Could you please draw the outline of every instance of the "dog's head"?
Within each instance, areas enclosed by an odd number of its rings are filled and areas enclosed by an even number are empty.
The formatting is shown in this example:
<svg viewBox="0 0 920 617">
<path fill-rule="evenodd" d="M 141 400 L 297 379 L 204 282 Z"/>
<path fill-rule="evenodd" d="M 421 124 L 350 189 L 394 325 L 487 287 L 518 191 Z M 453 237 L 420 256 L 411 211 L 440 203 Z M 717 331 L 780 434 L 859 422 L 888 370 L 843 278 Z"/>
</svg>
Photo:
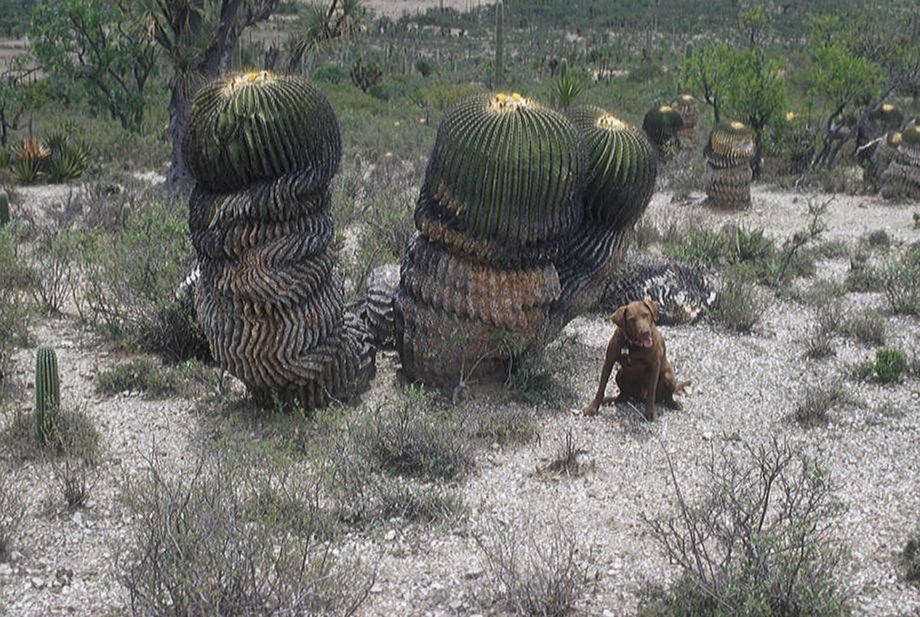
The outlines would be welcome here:
<svg viewBox="0 0 920 617">
<path fill-rule="evenodd" d="M 659 313 L 660 306 L 658 302 L 649 300 L 636 301 L 618 308 L 609 318 L 623 330 L 631 346 L 642 348 L 651 348 L 654 344 L 653 329 Z"/>
</svg>

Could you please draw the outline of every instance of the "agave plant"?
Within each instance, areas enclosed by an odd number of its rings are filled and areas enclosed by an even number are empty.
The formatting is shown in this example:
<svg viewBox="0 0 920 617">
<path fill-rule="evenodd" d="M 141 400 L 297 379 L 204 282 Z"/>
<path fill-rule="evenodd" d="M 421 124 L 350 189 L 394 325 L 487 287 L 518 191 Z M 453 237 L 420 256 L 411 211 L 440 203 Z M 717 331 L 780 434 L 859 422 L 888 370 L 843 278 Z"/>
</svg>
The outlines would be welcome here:
<svg viewBox="0 0 920 617">
<path fill-rule="evenodd" d="M 358 320 L 344 313 L 342 281 L 335 268 L 329 185 L 340 159 L 340 135 L 334 112 L 324 95 L 306 79 L 263 72 L 221 78 L 201 89 L 194 102 L 184 151 L 197 184 L 189 203 L 189 224 L 201 271 L 196 294 L 197 316 L 217 362 L 243 381 L 257 400 L 267 403 L 274 400 L 295 401 L 309 410 L 326 404 L 331 398 L 344 399 L 363 389 L 373 372 L 374 353 L 369 334 Z"/>
<path fill-rule="evenodd" d="M 404 259 L 395 305 L 397 346 L 406 375 L 439 386 L 453 386 L 469 378 L 505 378 L 511 359 L 548 341 L 585 303 L 584 299 L 601 294 L 605 274 L 616 267 L 627 231 L 646 206 L 655 177 L 652 148 L 641 132 L 597 108 L 572 109 L 570 119 L 516 93 L 491 95 L 473 95 L 450 110 L 439 129 L 415 214 L 418 235 L 411 241 Z"/>
<path fill-rule="evenodd" d="M 707 168 L 704 182 L 709 204 L 718 207 L 732 209 L 742 208 L 750 204 L 750 185 L 753 175 L 751 165 L 755 149 L 753 133 L 745 124 L 738 122 L 725 122 L 713 128 L 704 152 L 707 162 Z"/>
<path fill-rule="evenodd" d="M 583 77 L 579 75 L 574 71 L 569 70 L 562 73 L 553 80 L 553 97 L 555 105 L 559 108 L 565 110 L 572 106 L 575 101 L 581 96 L 585 88 L 585 82 Z"/>
<path fill-rule="evenodd" d="M 881 176 L 881 195 L 887 199 L 920 199 L 920 125 L 910 125 L 900 133 L 901 137 L 894 145 L 893 159 Z"/>
<path fill-rule="evenodd" d="M 23 183 L 32 183 L 45 173 L 52 153 L 46 145 L 39 140 L 32 137 L 27 137 L 21 141 L 15 152 L 15 159 L 14 170 L 19 181 Z"/>
</svg>

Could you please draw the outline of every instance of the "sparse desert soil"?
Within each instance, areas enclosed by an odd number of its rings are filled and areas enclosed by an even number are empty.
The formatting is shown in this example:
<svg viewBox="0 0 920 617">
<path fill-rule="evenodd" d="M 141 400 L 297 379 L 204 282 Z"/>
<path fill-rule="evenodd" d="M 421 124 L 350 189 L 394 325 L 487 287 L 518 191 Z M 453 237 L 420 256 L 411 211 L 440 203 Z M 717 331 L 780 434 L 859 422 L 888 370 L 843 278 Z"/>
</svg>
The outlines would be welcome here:
<svg viewBox="0 0 920 617">
<path fill-rule="evenodd" d="M 461 11 L 466 11 L 494 3 L 495 0 L 369 0 L 365 3 L 379 15 L 385 15 L 395 19 L 404 14 L 424 13 L 427 9 L 440 7 L 451 8 Z"/>
<path fill-rule="evenodd" d="M 594 419 L 573 413 L 590 399 L 611 327 L 597 315 L 583 316 L 569 325 L 557 350 L 573 367 L 571 378 L 579 399 L 566 408 L 537 410 L 543 437 L 527 445 L 496 446 L 477 453 L 475 471 L 458 486 L 471 510 L 468 522 L 453 528 L 408 526 L 396 520 L 370 532 L 350 534 L 345 544 L 378 569 L 376 583 L 361 616 L 502 615 L 487 599 L 489 583 L 471 534 L 489 518 L 531 527 L 538 536 L 548 532 L 557 516 L 579 538 L 592 580 L 579 605 L 579 615 L 627 615 L 633 613 L 645 584 L 667 582 L 675 575 L 641 518 L 673 512 L 674 504 L 665 453 L 671 457 L 679 483 L 692 495 L 701 480 L 700 464 L 712 451 L 741 451 L 740 440 L 757 443 L 775 436 L 787 439 L 824 462 L 847 509 L 834 528 L 851 553 L 839 582 L 854 596 L 857 616 L 910 616 L 920 612 L 920 587 L 903 582 L 896 559 L 920 513 L 920 382 L 914 379 L 890 386 L 844 382 L 858 404 L 833 410 L 828 425 L 806 430 L 787 420 L 805 386 L 841 372 L 845 364 L 871 359 L 875 350 L 846 339 L 837 340 L 837 356 L 814 362 L 803 357 L 804 340 L 815 319 L 814 309 L 770 296 L 763 306 L 763 320 L 752 335 L 731 334 L 705 322 L 662 329 L 676 373 L 695 382 L 682 412 L 664 412 L 655 424 L 646 424 L 626 407 L 607 407 Z M 74 513 L 62 509 L 45 464 L 0 462 L 27 495 L 30 509 L 24 532 L 15 546 L 23 560 L 0 566 L 0 610 L 11 616 L 118 615 L 126 613 L 126 593 L 118 586 L 119 545 L 132 536 L 131 522 L 118 498 L 120 483 L 141 468 L 152 452 L 180 467 L 189 461 L 209 422 L 184 399 L 147 400 L 132 395 L 103 399 L 93 392 L 92 377 L 121 358 L 108 344 L 80 327 L 73 316 L 42 321 L 34 331 L 35 341 L 58 347 L 64 402 L 84 407 L 102 432 L 104 471 L 87 509 Z M 677 217 L 716 227 L 729 220 L 764 227 L 777 236 L 787 236 L 805 225 L 807 196 L 757 186 L 752 209 L 736 214 L 714 212 L 699 204 L 675 205 L 668 193 L 657 194 L 647 215 L 662 225 Z M 873 196 L 834 196 L 827 215 L 827 237 L 854 244 L 869 230 L 886 229 L 897 244 L 920 240 L 911 218 L 920 204 L 891 205 Z M 582 477 L 564 478 L 538 472 L 553 456 L 566 429 L 571 429 L 589 467 Z M 397 358 L 391 351 L 378 355 L 378 375 L 363 402 L 372 404 L 396 395 Z M 920 349 L 920 320 L 887 315 L 889 345 L 911 351 Z M 34 210 L 54 202 L 46 190 L 22 189 L 14 208 Z M 849 294 L 833 311 L 885 304 L 880 294 Z M 842 280 L 849 262 L 841 259 L 820 262 L 818 278 Z M 32 350 L 18 353 L 18 377 L 24 384 L 31 380 Z M 31 412 L 30 391 L 24 391 L 0 420 L 5 423 L 15 411 Z M 474 393 L 474 404 L 487 413 L 492 406 L 513 404 Z M 71 571 L 72 579 L 64 587 L 54 582 Z"/>
</svg>

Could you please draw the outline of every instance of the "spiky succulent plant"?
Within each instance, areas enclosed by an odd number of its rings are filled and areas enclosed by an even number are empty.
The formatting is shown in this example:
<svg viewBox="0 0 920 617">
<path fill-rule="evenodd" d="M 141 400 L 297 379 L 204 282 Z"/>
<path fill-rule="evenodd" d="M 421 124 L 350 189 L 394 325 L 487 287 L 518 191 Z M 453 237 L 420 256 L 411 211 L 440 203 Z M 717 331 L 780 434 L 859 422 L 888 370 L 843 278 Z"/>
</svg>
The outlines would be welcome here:
<svg viewBox="0 0 920 617">
<path fill-rule="evenodd" d="M 209 190 L 223 192 L 238 190 L 256 181 L 273 179 L 286 174 L 300 173 L 310 175 L 318 185 L 328 184 L 337 170 L 341 149 L 339 130 L 333 109 L 321 91 L 307 80 L 295 76 L 259 71 L 219 78 L 201 88 L 194 101 L 184 147 L 189 169 L 198 182 Z"/>
<path fill-rule="evenodd" d="M 453 385 L 472 376 L 504 377 L 510 357 L 545 343 L 573 314 L 582 297 L 601 292 L 603 274 L 616 265 L 627 230 L 646 206 L 654 180 L 654 159 L 651 146 L 641 132 L 598 108 L 571 109 L 571 120 L 518 94 L 476 95 L 458 104 L 445 118 L 438 133 L 415 216 L 419 234 L 410 243 L 403 264 L 395 305 L 397 344 L 405 373 L 411 378 L 438 385 Z"/>
<path fill-rule="evenodd" d="M 576 201 L 580 189 L 584 160 L 580 139 L 574 127 L 564 116 L 532 100 L 514 94 L 474 95 L 456 105 L 443 120 L 430 158 L 420 207 L 415 214 L 418 228 L 429 237 L 480 258 L 508 264 L 518 264 L 551 258 L 559 238 L 576 224 L 579 211 Z"/>
<path fill-rule="evenodd" d="M 920 199 L 920 125 L 909 125 L 900 133 L 901 139 L 897 141 L 891 162 L 882 175 L 881 186 L 881 195 L 887 199 Z"/>
<path fill-rule="evenodd" d="M 57 427 L 60 409 L 60 384 L 56 351 L 51 347 L 40 347 L 36 353 L 35 386 L 35 409 L 36 433 L 40 443 L 44 445 L 50 444 L 53 438 Z"/>
<path fill-rule="evenodd" d="M 740 208 L 750 204 L 750 185 L 753 174 L 750 163 L 754 155 L 755 149 L 753 133 L 750 128 L 740 122 L 724 122 L 713 128 L 704 152 L 707 162 L 707 170 L 704 180 L 705 188 L 710 204 L 725 208 Z"/>
<path fill-rule="evenodd" d="M 221 79 L 201 89 L 192 107 L 189 135 L 184 143 L 190 170 L 198 183 L 189 201 L 189 226 L 201 269 L 195 298 L 198 318 L 217 362 L 243 381 L 259 402 L 295 401 L 307 409 L 324 406 L 331 398 L 344 399 L 365 387 L 373 371 L 374 357 L 369 335 L 358 321 L 344 312 L 342 281 L 335 268 L 329 183 L 340 161 L 340 136 L 333 110 L 321 92 L 303 78 L 261 72 Z"/>
<path fill-rule="evenodd" d="M 676 141 L 680 130 L 685 126 L 681 114 L 669 104 L 655 107 L 648 111 L 644 117 L 642 127 L 648 138 L 662 156 L 666 157 L 673 154 L 677 147 Z"/>
</svg>

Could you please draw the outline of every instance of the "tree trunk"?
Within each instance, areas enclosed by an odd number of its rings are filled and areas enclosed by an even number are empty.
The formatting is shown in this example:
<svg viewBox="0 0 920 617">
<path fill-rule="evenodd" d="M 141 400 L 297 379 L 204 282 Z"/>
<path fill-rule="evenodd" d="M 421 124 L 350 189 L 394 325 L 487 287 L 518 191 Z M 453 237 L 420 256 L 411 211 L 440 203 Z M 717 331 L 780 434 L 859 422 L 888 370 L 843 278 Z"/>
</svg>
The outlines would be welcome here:
<svg viewBox="0 0 920 617">
<path fill-rule="evenodd" d="M 166 180 L 166 187 L 169 192 L 181 197 L 190 192 L 193 185 L 193 181 L 187 167 L 182 147 L 191 112 L 191 97 L 183 94 L 179 88 L 174 88 L 172 94 L 170 102 L 170 112 L 169 131 L 172 142 L 172 156 L 170 168 Z"/>
</svg>

